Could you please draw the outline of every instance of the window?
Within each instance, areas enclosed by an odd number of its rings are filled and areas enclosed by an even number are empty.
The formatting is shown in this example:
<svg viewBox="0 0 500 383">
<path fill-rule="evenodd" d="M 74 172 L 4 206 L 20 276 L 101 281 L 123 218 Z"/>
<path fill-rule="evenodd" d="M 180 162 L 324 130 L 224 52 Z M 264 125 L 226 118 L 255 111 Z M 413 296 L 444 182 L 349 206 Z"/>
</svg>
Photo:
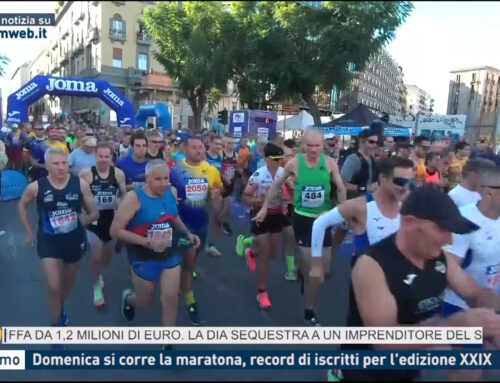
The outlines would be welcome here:
<svg viewBox="0 0 500 383">
<path fill-rule="evenodd" d="M 459 84 L 460 84 L 461 81 L 459 80 L 461 80 L 460 75 L 456 75 L 456 80 L 455 82 Z M 473 81 L 475 81 L 475 74 L 473 74 Z"/>
<path fill-rule="evenodd" d="M 122 68 L 122 49 L 118 48 L 113 48 L 113 57 L 112 66 L 118 68 Z"/>
<path fill-rule="evenodd" d="M 146 53 L 138 53 L 138 69 L 141 70 L 147 71 L 148 69 L 148 57 Z"/>
<path fill-rule="evenodd" d="M 117 32 L 118 33 L 123 31 L 123 21 L 120 19 L 113 19 L 112 22 L 112 30 Z"/>
</svg>

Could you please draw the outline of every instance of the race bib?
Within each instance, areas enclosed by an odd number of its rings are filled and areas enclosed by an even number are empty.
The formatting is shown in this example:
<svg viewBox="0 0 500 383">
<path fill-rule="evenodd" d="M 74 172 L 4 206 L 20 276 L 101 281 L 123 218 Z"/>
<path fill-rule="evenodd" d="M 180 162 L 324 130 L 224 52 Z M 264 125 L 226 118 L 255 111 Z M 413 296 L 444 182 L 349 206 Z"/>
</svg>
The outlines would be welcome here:
<svg viewBox="0 0 500 383">
<path fill-rule="evenodd" d="M 185 188 L 186 194 L 186 198 L 190 203 L 194 205 L 202 206 L 206 203 L 208 196 L 208 192 L 209 186 L 207 180 L 203 178 L 198 178 L 194 179 L 188 179 Z"/>
<path fill-rule="evenodd" d="M 305 186 L 302 191 L 302 206 L 308 208 L 318 208 L 324 204 L 325 196 L 325 190 L 323 186 Z"/>
<path fill-rule="evenodd" d="M 64 209 L 52 211 L 49 218 L 51 226 L 55 234 L 63 234 L 71 232 L 78 228 L 78 218 L 77 213 L 70 209 Z"/>
<path fill-rule="evenodd" d="M 499 288 L 500 284 L 500 264 L 496 264 L 496 265 L 487 266 L 486 269 L 485 277 L 486 277 L 487 286 L 496 290 Z M 498 291 L 495 292 L 498 293 Z"/>
<path fill-rule="evenodd" d="M 95 202 L 97 206 L 98 210 L 112 210 L 115 208 L 116 194 L 115 194 L 111 191 L 99 191 L 94 197 Z"/>
<path fill-rule="evenodd" d="M 160 224 L 153 224 L 148 230 L 147 236 L 150 240 L 157 241 L 164 241 L 167 243 L 167 247 L 172 247 L 172 226 L 168 223 L 162 223 Z"/>
</svg>

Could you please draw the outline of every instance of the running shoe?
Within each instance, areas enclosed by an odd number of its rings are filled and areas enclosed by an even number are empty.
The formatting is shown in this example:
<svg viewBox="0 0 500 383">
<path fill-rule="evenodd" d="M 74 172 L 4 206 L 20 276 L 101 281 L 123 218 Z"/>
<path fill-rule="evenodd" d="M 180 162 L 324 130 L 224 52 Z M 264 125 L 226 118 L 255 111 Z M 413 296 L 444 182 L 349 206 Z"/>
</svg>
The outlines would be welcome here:
<svg viewBox="0 0 500 383">
<path fill-rule="evenodd" d="M 256 268 L 256 260 L 255 253 L 252 249 L 248 248 L 247 248 L 245 252 L 247 263 L 248 267 L 251 272 L 255 272 Z"/>
<path fill-rule="evenodd" d="M 60 319 L 57 325 L 58 326 L 67 326 L 69 323 L 69 318 L 63 306 Z"/>
<path fill-rule="evenodd" d="M 327 381 L 334 382 L 338 382 L 342 380 L 343 379 L 343 375 L 341 370 L 339 369 L 329 369 L 327 372 Z"/>
<path fill-rule="evenodd" d="M 305 324 L 309 326 L 316 327 L 320 327 L 322 326 L 319 322 L 314 314 L 313 315 L 311 318 L 307 319 L 304 320 Z"/>
<path fill-rule="evenodd" d="M 101 287 L 102 288 L 104 288 L 105 285 L 102 274 L 99 274 L 98 283 Z"/>
<path fill-rule="evenodd" d="M 269 299 L 267 291 L 262 291 L 264 292 L 259 292 L 257 295 L 257 300 L 258 304 L 261 309 L 267 309 L 271 308 L 271 303 Z"/>
<path fill-rule="evenodd" d="M 198 275 L 197 275 L 196 271 L 193 271 L 193 279 L 197 279 Z"/>
<path fill-rule="evenodd" d="M 285 274 L 285 279 L 289 281 L 296 281 L 297 278 L 296 275 L 295 271 L 287 271 Z"/>
<path fill-rule="evenodd" d="M 100 307 L 104 306 L 105 302 L 104 298 L 102 285 L 98 282 L 94 287 L 94 293 L 93 291 L 94 300 L 94 306 L 96 307 Z"/>
<path fill-rule="evenodd" d="M 242 242 L 245 240 L 245 236 L 240 234 L 237 238 L 236 248 L 236 252 L 239 257 L 243 256 L 245 249 L 245 244 Z"/>
<path fill-rule="evenodd" d="M 123 316 L 126 320 L 131 321 L 134 319 L 135 315 L 135 307 L 126 303 L 128 296 L 132 293 L 130 289 L 124 289 L 122 293 L 122 300 L 121 311 Z"/>
<path fill-rule="evenodd" d="M 206 251 L 207 251 L 207 254 L 213 257 L 221 257 L 222 255 L 222 254 L 213 244 L 209 246 Z"/>
<path fill-rule="evenodd" d="M 222 225 L 223 229 L 225 235 L 232 236 L 233 232 L 231 228 L 228 223 L 225 223 Z"/>
<path fill-rule="evenodd" d="M 193 305 L 187 306 L 185 307 L 186 311 L 186 313 L 192 325 L 196 326 L 200 326 L 205 324 L 206 322 L 205 320 L 201 319 L 196 304 L 191 304 Z"/>
</svg>

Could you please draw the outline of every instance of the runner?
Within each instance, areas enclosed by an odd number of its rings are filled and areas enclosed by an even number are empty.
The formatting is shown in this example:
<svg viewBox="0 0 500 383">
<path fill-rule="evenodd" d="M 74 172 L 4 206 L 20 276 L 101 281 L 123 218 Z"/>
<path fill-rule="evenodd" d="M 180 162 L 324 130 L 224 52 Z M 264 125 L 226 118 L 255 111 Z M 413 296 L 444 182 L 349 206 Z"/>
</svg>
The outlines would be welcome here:
<svg viewBox="0 0 500 383">
<path fill-rule="evenodd" d="M 112 255 L 113 247 L 109 230 L 114 216 L 114 211 L 118 202 L 117 195 L 119 190 L 123 197 L 126 193 L 125 174 L 119 169 L 112 166 L 113 150 L 109 143 L 104 142 L 97 145 L 96 154 L 96 166 L 81 171 L 80 177 L 84 179 L 90 186 L 95 201 L 100 214 L 99 219 L 91 224 L 87 229 L 87 235 L 90 244 L 93 285 L 94 306 L 99 307 L 103 306 L 105 303 L 103 292 L 104 282 L 102 275 L 103 271 L 108 268 Z"/>
<path fill-rule="evenodd" d="M 379 179 L 380 187 L 376 192 L 350 200 L 344 202 L 335 208 L 315 220 L 312 231 L 312 254 L 313 258 L 311 272 L 314 278 L 322 278 L 323 265 L 321 261 L 322 253 L 321 248 L 324 238 L 326 229 L 331 226 L 338 225 L 345 221 L 353 230 L 355 235 L 353 240 L 354 252 L 353 260 L 365 252 L 368 247 L 393 234 L 400 228 L 400 216 L 399 212 L 401 202 L 407 195 L 413 180 L 413 162 L 408 159 L 394 157 L 379 161 L 378 165 L 380 173 Z"/>
<path fill-rule="evenodd" d="M 494 162 L 480 158 L 468 160 L 465 165 L 462 172 L 462 178 L 461 183 L 451 190 L 448 194 L 459 208 L 471 204 L 476 204 L 481 199 L 481 195 L 479 194 L 480 176 L 480 171 L 483 169 L 496 166 Z"/>
<path fill-rule="evenodd" d="M 26 152 L 29 164 L 30 164 L 29 174 L 32 180 L 35 181 L 40 178 L 47 176 L 47 172 L 44 165 L 43 156 L 48 146 L 47 139 L 45 135 L 45 130 L 41 124 L 35 124 L 33 131 L 34 131 L 35 136 L 28 144 L 26 148 Z M 35 159 L 35 155 L 37 156 Z"/>
<path fill-rule="evenodd" d="M 470 233 L 478 228 L 474 223 L 461 216 L 453 201 L 435 185 L 428 184 L 413 191 L 403 204 L 401 211 L 401 227 L 397 233 L 379 242 L 364 253 L 356 262 L 352 272 L 347 326 L 472 326 L 483 326 L 484 336 L 498 336 L 500 332 L 500 317 L 492 310 L 482 308 L 469 310 L 443 319 L 440 314 L 442 306 L 443 292 L 447 286 L 468 300 L 473 301 L 480 297 L 495 298 L 488 289 L 478 287 L 473 278 L 466 274 L 449 255 L 443 253 L 442 247 L 452 242 L 451 232 Z M 419 370 L 343 370 L 344 380 L 397 381 L 414 380 L 419 375 Z M 391 344 L 375 346 L 370 345 L 348 344 L 340 346 L 342 350 L 405 349 L 428 348 L 428 345 L 397 345 Z"/>
<path fill-rule="evenodd" d="M 193 243 L 196 248 L 199 244 L 199 238 L 189 232 L 178 215 L 175 189 L 169 184 L 169 169 L 164 160 L 152 160 L 146 166 L 146 181 L 145 185 L 127 193 L 116 214 L 110 230 L 112 236 L 127 244 L 127 252 L 132 278 L 132 289 L 125 289 L 122 293 L 122 314 L 129 322 L 135 318 L 135 306 L 141 307 L 151 305 L 154 299 L 154 282 L 159 281 L 162 312 L 162 325 L 167 327 L 174 326 L 176 322 L 181 271 L 181 257 L 176 248 L 180 236 L 185 235 L 189 241 Z"/>
<path fill-rule="evenodd" d="M 31 183 L 24 192 L 19 204 L 20 219 L 27 232 L 27 245 L 34 246 L 35 241 L 27 211 L 30 204 L 36 200 L 39 217 L 39 225 L 37 239 L 37 252 L 41 262 L 48 286 L 48 308 L 51 324 L 57 326 L 68 324 L 68 318 L 64 309 L 64 302 L 74 283 L 77 269 L 77 264 L 87 249 L 87 240 L 84 227 L 96 220 L 99 216 L 89 185 L 86 181 L 68 174 L 68 154 L 61 148 L 49 148 L 45 154 L 45 160 L 48 176 Z"/>
<path fill-rule="evenodd" d="M 78 176 L 82 170 L 95 166 L 96 162 L 95 152 L 97 144 L 97 141 L 95 137 L 86 137 L 81 138 L 79 147 L 72 151 L 69 157 L 69 164 L 71 172 L 74 176 Z"/>
<path fill-rule="evenodd" d="M 430 141 L 428 137 L 423 136 L 419 136 L 414 139 L 414 145 L 415 151 L 412 159 L 415 165 L 416 175 L 415 173 L 416 186 L 422 186 L 425 182 L 425 172 L 426 174 L 425 161 L 426 157 L 429 152 L 430 148 Z"/>
<path fill-rule="evenodd" d="M 440 172 L 439 170 L 441 166 L 441 155 L 436 152 L 431 152 L 427 154 L 425 165 L 426 164 L 425 176 L 424 183 L 434 183 L 441 187 L 444 186 L 442 181 Z"/>
<path fill-rule="evenodd" d="M 145 180 L 145 169 L 147 161 L 146 155 L 148 144 L 147 138 L 142 130 L 136 130 L 131 137 L 131 145 L 133 149 L 133 155 L 125 157 L 119 161 L 117 167 L 121 169 L 124 173 L 126 178 L 127 190 L 131 190 L 144 184 Z"/>
<path fill-rule="evenodd" d="M 280 193 L 267 204 L 265 220 L 261 221 L 253 220 L 256 214 L 260 210 L 267 195 L 273 184 L 274 180 L 281 176 L 283 169 L 280 165 L 280 162 L 283 158 L 283 149 L 273 143 L 267 143 L 264 148 L 264 153 L 266 161 L 266 166 L 260 168 L 253 173 L 244 192 L 243 200 L 247 205 L 251 207 L 251 214 L 252 224 L 251 231 L 254 236 L 253 243 L 256 249 L 254 258 L 248 258 L 250 270 L 255 269 L 255 258 L 257 258 L 257 302 L 260 308 L 265 309 L 271 308 L 271 304 L 266 287 L 268 261 L 272 258 L 276 251 L 278 239 L 287 218 L 283 213 L 283 207 L 282 194 Z"/>
<path fill-rule="evenodd" d="M 164 142 L 162 134 L 158 130 L 154 130 L 148 133 L 148 149 L 145 157 L 149 160 L 160 159 L 165 160 L 164 156 L 162 146 Z"/>
<path fill-rule="evenodd" d="M 185 140 L 182 145 L 187 159 L 181 161 L 172 169 L 170 177 L 172 185 L 177 189 L 179 205 L 179 213 L 189 230 L 200 238 L 201 244 L 197 249 L 187 250 L 183 257 L 181 280 L 181 290 L 184 295 L 187 315 L 193 325 L 201 325 L 206 323 L 200 316 L 194 296 L 192 284 L 193 273 L 197 258 L 201 250 L 205 247 L 207 236 L 207 229 L 209 221 L 209 208 L 216 212 L 220 212 L 222 207 L 221 193 L 222 183 L 219 173 L 216 168 L 203 161 L 205 151 L 203 144 L 199 138 L 192 137 Z"/>
<path fill-rule="evenodd" d="M 229 224 L 231 213 L 233 200 L 232 195 L 234 191 L 235 182 L 238 165 L 238 156 L 234 149 L 234 143 L 232 137 L 226 136 L 223 140 L 224 144 L 221 172 L 222 180 L 224 188 L 222 194 L 223 202 L 222 225 L 223 230 L 226 235 L 232 236 L 233 232 Z"/>
<path fill-rule="evenodd" d="M 218 136 L 210 136 L 210 142 L 209 147 L 206 153 L 206 161 L 211 165 L 217 168 L 219 172 L 221 171 L 223 159 L 221 153 L 223 145 L 222 144 L 222 139 Z"/>
<path fill-rule="evenodd" d="M 119 158 L 123 158 L 129 156 L 131 147 L 131 137 L 132 133 L 130 128 L 124 128 L 123 130 L 122 128 L 122 133 L 120 139 L 120 146 L 119 144 L 118 154 Z"/>
<path fill-rule="evenodd" d="M 332 180 L 337 188 L 337 198 L 340 204 L 345 200 L 345 190 L 335 160 L 323 154 L 323 135 L 321 131 L 314 129 L 309 129 L 304 133 L 305 153 L 300 153 L 286 165 L 281 176 L 276 179 L 271 189 L 267 194 L 263 207 L 254 218 L 257 222 L 263 222 L 266 216 L 269 203 L 278 195 L 286 181 L 293 173 L 296 177 L 294 187 L 295 192 L 294 201 L 294 213 L 293 222 L 296 244 L 299 248 L 300 260 L 300 271 L 299 278 L 304 279 L 306 302 L 305 306 L 304 319 L 306 323 L 315 326 L 320 325 L 313 310 L 314 303 L 320 280 L 312 280 L 309 276 L 311 264 L 311 240 L 312 226 L 315 218 L 331 208 L 330 204 L 331 198 L 330 192 Z M 324 242 L 324 256 L 329 269 L 331 257 L 331 236 L 326 236 Z"/>
<path fill-rule="evenodd" d="M 264 147 L 267 141 L 264 137 L 260 136 L 257 138 L 256 151 L 251 151 L 248 156 L 249 166 L 248 168 L 251 175 L 258 169 L 266 165 L 264 151 Z"/>
</svg>

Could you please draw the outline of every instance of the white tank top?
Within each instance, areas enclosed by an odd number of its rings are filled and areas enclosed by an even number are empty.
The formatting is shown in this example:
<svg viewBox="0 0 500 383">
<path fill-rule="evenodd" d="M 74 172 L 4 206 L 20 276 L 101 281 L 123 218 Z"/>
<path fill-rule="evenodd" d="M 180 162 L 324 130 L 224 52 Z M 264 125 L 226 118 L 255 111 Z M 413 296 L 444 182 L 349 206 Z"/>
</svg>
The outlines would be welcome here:
<svg viewBox="0 0 500 383">
<path fill-rule="evenodd" d="M 271 175 L 266 166 L 260 168 L 252 174 L 249 180 L 249 185 L 257 185 L 257 197 L 265 197 L 271 188 L 275 179 L 281 176 L 283 170 L 282 166 L 278 168 L 274 178 Z M 280 192 L 277 197 L 270 201 L 268 207 L 268 211 L 278 211 L 282 209 L 282 192 Z"/>
<path fill-rule="evenodd" d="M 400 214 L 395 218 L 388 218 L 383 215 L 379 209 L 375 200 L 367 203 L 367 214 L 366 231 L 368 239 L 370 246 L 386 238 L 395 233 L 399 230 L 400 224 Z"/>
</svg>

